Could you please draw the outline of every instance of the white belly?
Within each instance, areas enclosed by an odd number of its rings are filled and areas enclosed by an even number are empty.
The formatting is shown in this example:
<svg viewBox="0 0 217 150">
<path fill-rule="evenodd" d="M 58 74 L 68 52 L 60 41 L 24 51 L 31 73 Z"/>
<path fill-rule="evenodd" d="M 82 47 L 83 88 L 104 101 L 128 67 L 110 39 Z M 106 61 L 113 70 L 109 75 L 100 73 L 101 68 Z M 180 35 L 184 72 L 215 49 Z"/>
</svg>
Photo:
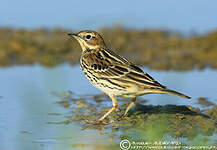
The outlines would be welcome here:
<svg viewBox="0 0 217 150">
<path fill-rule="evenodd" d="M 91 74 L 85 70 L 83 70 L 85 76 L 89 81 L 89 82 L 97 88 L 99 89 L 108 95 L 114 95 L 118 96 L 123 94 L 126 93 L 126 90 L 123 88 L 118 87 L 118 86 L 113 85 L 107 81 L 105 80 L 100 80 L 96 78 L 98 77 L 95 77 Z"/>
</svg>

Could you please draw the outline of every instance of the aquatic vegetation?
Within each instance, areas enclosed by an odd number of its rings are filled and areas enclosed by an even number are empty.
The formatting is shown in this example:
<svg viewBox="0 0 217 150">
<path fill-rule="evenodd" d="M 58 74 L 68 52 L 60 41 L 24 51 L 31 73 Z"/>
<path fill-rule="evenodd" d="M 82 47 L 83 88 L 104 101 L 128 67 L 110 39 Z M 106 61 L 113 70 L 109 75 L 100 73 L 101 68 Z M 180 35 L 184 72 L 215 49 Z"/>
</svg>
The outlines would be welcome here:
<svg viewBox="0 0 217 150">
<path fill-rule="evenodd" d="M 66 118 L 81 125 L 84 130 L 99 130 L 100 134 L 105 134 L 112 138 L 112 140 L 128 139 L 135 140 L 139 140 L 143 139 L 146 141 L 179 140 L 182 140 L 182 144 L 187 144 L 186 141 L 193 141 L 197 139 L 197 138 L 202 137 L 204 145 L 212 145 L 216 141 L 212 138 L 215 137 L 217 132 L 217 107 L 214 103 L 211 108 L 207 108 L 207 107 L 203 110 L 189 106 L 166 105 L 162 106 L 144 105 L 148 100 L 138 100 L 138 102 L 133 109 L 131 109 L 127 117 L 119 119 L 120 117 L 129 102 L 127 99 L 119 100 L 119 104 L 120 108 L 117 112 L 112 113 L 106 120 L 105 124 L 99 125 L 95 125 L 87 123 L 86 120 L 95 120 L 101 116 L 107 110 L 109 106 L 107 105 L 110 101 L 108 99 L 105 95 L 78 95 L 68 92 L 60 95 L 55 95 L 61 99 L 58 103 L 64 107 L 66 102 L 69 107 L 67 107 L 71 112 L 71 114 L 66 116 Z M 180 139 L 187 139 L 183 140 Z"/>
<path fill-rule="evenodd" d="M 126 29 L 122 27 L 115 27 L 111 28 L 104 28 L 99 30 L 108 44 L 108 46 L 129 58 L 135 63 L 139 65 L 147 65 L 149 68 L 167 70 L 171 69 L 178 70 L 189 70 L 195 68 L 202 69 L 206 67 L 217 68 L 217 32 L 213 31 L 204 35 L 194 35 L 187 37 L 182 36 L 177 33 L 167 31 L 155 30 L 142 30 Z M 80 48 L 74 39 L 73 42 L 67 35 L 68 32 L 74 32 L 61 29 L 55 29 L 51 30 L 45 29 L 38 29 L 30 30 L 6 28 L 0 28 L 0 66 L 8 66 L 18 64 L 31 64 L 38 63 L 50 67 L 57 65 L 64 62 L 68 62 L 72 64 L 77 64 L 80 56 Z M 74 45 L 72 49 L 72 44 Z"/>
<path fill-rule="evenodd" d="M 208 100 L 209 99 L 204 97 L 200 97 L 198 98 L 198 102 L 200 105 L 207 106 L 214 106 L 216 105 L 212 102 Z"/>
</svg>

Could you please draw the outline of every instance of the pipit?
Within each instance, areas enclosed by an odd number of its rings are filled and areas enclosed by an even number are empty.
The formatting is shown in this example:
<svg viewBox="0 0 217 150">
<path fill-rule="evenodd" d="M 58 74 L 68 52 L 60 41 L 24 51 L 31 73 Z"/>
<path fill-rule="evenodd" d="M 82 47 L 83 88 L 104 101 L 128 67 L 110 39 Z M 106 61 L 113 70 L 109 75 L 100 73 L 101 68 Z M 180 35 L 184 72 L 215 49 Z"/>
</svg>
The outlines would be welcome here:
<svg viewBox="0 0 217 150">
<path fill-rule="evenodd" d="M 171 94 L 185 98 L 190 99 L 190 97 L 176 91 L 168 89 L 167 87 L 161 84 L 154 79 L 152 77 L 137 66 L 132 63 L 122 56 L 118 55 L 113 51 L 108 48 L 107 47 L 101 35 L 95 31 L 85 30 L 75 34 L 67 34 L 71 37 L 74 37 L 79 43 L 82 49 L 82 52 L 80 60 L 80 64 L 83 72 L 86 77 L 94 86 L 102 91 L 109 96 L 112 101 L 112 106 L 109 111 L 97 120 L 96 123 L 100 123 L 111 113 L 118 108 L 118 105 L 116 97 L 131 97 L 132 100 L 124 112 L 123 116 L 125 116 L 129 110 L 134 104 L 137 97 L 146 94 L 156 93 L 163 94 Z"/>
</svg>

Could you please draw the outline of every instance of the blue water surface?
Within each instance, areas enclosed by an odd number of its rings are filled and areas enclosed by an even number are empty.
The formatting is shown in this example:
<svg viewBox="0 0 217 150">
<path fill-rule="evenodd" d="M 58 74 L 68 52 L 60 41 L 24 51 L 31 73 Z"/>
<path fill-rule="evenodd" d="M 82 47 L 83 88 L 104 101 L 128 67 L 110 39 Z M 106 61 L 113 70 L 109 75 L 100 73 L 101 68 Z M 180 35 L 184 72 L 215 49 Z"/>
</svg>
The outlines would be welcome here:
<svg viewBox="0 0 217 150">
<path fill-rule="evenodd" d="M 72 143 L 104 144 L 108 144 L 109 137 L 100 134 L 93 130 L 81 130 L 79 124 L 73 122 L 67 125 L 65 124 L 55 124 L 55 122 L 66 121 L 65 115 L 70 114 L 70 111 L 59 106 L 56 102 L 61 100 L 52 93 L 61 93 L 69 91 L 79 94 L 98 94 L 103 93 L 91 85 L 83 75 L 79 66 L 72 66 L 68 64 L 63 64 L 53 68 L 49 68 L 38 65 L 26 66 L 17 66 L 4 68 L 0 68 L 0 80 L 1 78 L 0 90 L 0 150 L 10 150 L 14 149 L 21 150 L 53 149 L 51 150 L 66 149 L 72 149 Z M 168 86 L 170 88 L 184 93 L 192 97 L 191 101 L 171 95 L 146 95 L 142 97 L 148 100 L 147 104 L 160 105 L 172 104 L 179 105 L 189 105 L 195 107 L 199 107 L 197 100 L 198 97 L 207 97 L 212 102 L 216 103 L 217 90 L 216 86 L 217 80 L 217 70 L 206 69 L 202 71 L 196 71 L 198 70 L 184 72 L 164 71 L 160 71 L 150 70 L 145 67 L 142 69 L 147 72 L 163 84 Z M 111 101 L 107 104 L 111 106 Z"/>
</svg>

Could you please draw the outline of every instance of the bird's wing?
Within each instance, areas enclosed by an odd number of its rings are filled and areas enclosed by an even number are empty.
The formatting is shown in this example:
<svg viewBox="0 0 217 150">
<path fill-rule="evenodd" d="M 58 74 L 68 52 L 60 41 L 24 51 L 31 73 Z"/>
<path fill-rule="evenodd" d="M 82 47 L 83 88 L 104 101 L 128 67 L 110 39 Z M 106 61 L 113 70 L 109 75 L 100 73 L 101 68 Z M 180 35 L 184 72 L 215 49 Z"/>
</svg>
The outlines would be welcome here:
<svg viewBox="0 0 217 150">
<path fill-rule="evenodd" d="M 146 73 L 141 69 L 135 65 L 131 63 L 125 58 L 121 56 L 110 50 L 101 50 L 99 51 L 91 51 L 84 54 L 81 61 L 83 66 L 91 70 L 93 74 L 99 78 L 109 80 L 115 80 L 121 82 L 126 82 L 146 87 L 159 88 L 167 88 L 153 79 L 150 75 Z"/>
</svg>

